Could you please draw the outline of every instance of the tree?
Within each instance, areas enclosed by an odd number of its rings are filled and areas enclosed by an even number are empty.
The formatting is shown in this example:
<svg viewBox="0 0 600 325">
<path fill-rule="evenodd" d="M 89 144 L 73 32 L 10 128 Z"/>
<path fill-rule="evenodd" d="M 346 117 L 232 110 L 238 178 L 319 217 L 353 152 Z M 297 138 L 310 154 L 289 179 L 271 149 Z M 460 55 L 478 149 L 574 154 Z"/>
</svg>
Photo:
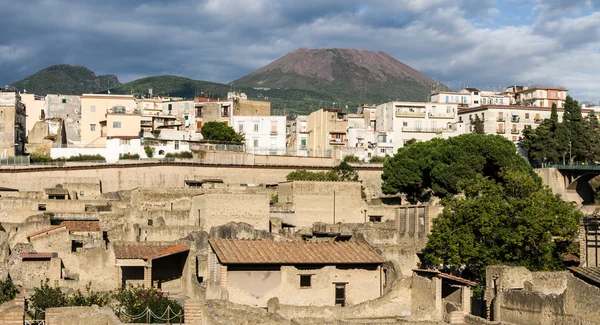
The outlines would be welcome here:
<svg viewBox="0 0 600 325">
<path fill-rule="evenodd" d="M 480 174 L 468 182 L 464 180 L 461 184 L 463 196 L 454 196 L 443 200 L 444 209 L 441 215 L 435 219 L 429 240 L 424 250 L 423 267 L 439 269 L 458 275 L 463 274 L 473 274 L 473 279 L 481 283 L 485 282 L 485 266 L 496 264 L 505 264 L 526 267 L 531 270 L 556 270 L 564 267 L 561 255 L 567 251 L 577 232 L 581 214 L 573 203 L 566 203 L 558 195 L 554 195 L 548 187 L 542 185 L 531 173 L 509 167 L 504 167 L 497 182 Z"/>
<path fill-rule="evenodd" d="M 146 288 L 140 285 L 134 286 L 130 285 L 127 287 L 122 288 L 114 294 L 114 298 L 118 301 L 119 316 L 125 321 L 136 323 L 146 323 L 146 318 L 144 317 L 133 319 L 128 318 L 123 311 L 128 315 L 138 315 L 143 314 L 149 308 L 154 315 L 166 317 L 165 312 L 170 306 L 172 312 L 169 316 L 173 316 L 183 311 L 181 304 L 165 295 L 163 292 L 154 288 Z M 160 319 L 150 316 L 149 319 L 151 323 L 156 322 L 160 322 Z"/>
<path fill-rule="evenodd" d="M 359 180 L 358 174 L 356 170 L 350 165 L 345 161 L 342 161 L 341 163 L 333 168 L 333 171 L 339 176 L 339 180 L 341 181 L 352 182 L 358 182 Z"/>
<path fill-rule="evenodd" d="M 554 132 L 556 127 L 558 124 L 559 123 L 558 118 L 557 106 L 554 102 L 551 107 L 551 111 L 550 122 L 552 123 L 551 127 L 553 133 Z"/>
<path fill-rule="evenodd" d="M 569 152 L 569 148 L 570 138 L 569 131 L 567 127 L 564 123 L 558 123 L 554 132 L 554 136 L 555 148 L 557 154 L 562 160 L 562 164 L 566 164 L 566 158 Z"/>
<path fill-rule="evenodd" d="M 3 281 L 0 281 L 0 304 L 14 299 L 19 292 L 12 281 L 10 277 Z"/>
<path fill-rule="evenodd" d="M 535 164 L 541 164 L 543 168 L 548 161 L 556 161 L 558 158 L 558 154 L 556 148 L 556 141 L 552 129 L 553 121 L 546 119 L 535 129 L 527 128 L 523 130 L 523 136 L 520 144 L 523 149 L 527 151 L 530 163 Z"/>
<path fill-rule="evenodd" d="M 202 126 L 201 133 L 204 139 L 214 141 L 233 142 L 240 143 L 244 141 L 244 136 L 241 134 L 236 132 L 232 127 L 228 126 L 225 123 L 212 121 L 208 122 Z"/>
<path fill-rule="evenodd" d="M 587 149 L 584 153 L 585 161 L 592 164 L 599 160 L 600 160 L 600 124 L 596 115 L 592 109 L 589 113 L 586 123 L 586 131 L 587 135 L 586 139 Z"/>
<path fill-rule="evenodd" d="M 412 138 L 410 139 L 403 143 L 405 144 L 403 145 L 404 147 L 409 146 L 417 142 L 419 142 L 414 138 Z"/>
<path fill-rule="evenodd" d="M 587 147 L 587 135 L 584 120 L 581 112 L 581 108 L 576 100 L 574 100 L 571 96 L 567 96 L 564 106 L 563 122 L 568 130 L 570 145 L 571 143 L 571 161 L 568 163 L 572 164 L 574 160 L 585 160 Z"/>
<path fill-rule="evenodd" d="M 145 147 L 144 145 L 144 150 L 148 158 L 152 158 L 154 154 L 155 150 L 155 148 L 147 145 Z"/>
<path fill-rule="evenodd" d="M 419 142 L 407 147 L 400 148 L 395 156 L 390 158 L 384 163 L 382 191 L 386 194 L 406 193 L 410 202 L 425 201 L 432 195 L 443 197 L 459 193 L 458 183 L 463 180 L 470 180 L 475 178 L 477 174 L 497 180 L 502 167 L 511 166 L 534 174 L 527 161 L 517 154 L 515 145 L 506 138 L 496 135 L 466 134 L 446 139 L 437 138 L 426 142 Z"/>
<path fill-rule="evenodd" d="M 481 120 L 477 114 L 475 114 L 475 116 L 474 120 L 471 121 L 471 125 L 473 130 L 473 133 L 480 134 L 485 134 L 484 126 L 484 122 Z"/>
<path fill-rule="evenodd" d="M 308 171 L 304 169 L 300 169 L 292 172 L 287 175 L 286 178 L 289 181 L 338 181 L 355 182 L 359 182 L 358 172 L 349 164 L 345 161 L 342 161 L 340 164 L 334 167 L 330 170 L 326 172 L 314 172 Z"/>
</svg>

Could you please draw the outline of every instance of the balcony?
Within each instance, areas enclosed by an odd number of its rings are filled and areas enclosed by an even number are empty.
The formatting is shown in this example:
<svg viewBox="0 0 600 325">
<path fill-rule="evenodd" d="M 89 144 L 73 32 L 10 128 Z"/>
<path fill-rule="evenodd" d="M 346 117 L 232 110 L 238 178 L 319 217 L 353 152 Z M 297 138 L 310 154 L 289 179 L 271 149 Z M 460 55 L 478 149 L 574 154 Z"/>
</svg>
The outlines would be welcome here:
<svg viewBox="0 0 600 325">
<path fill-rule="evenodd" d="M 511 132 L 511 134 L 519 134 L 520 132 L 520 131 L 516 129 L 512 129 Z"/>
<path fill-rule="evenodd" d="M 505 118 L 503 117 L 497 117 L 497 122 L 505 122 Z"/>
<path fill-rule="evenodd" d="M 396 110 L 396 117 L 424 117 L 426 116 L 426 112 L 424 111 L 402 111 L 398 110 L 397 112 Z"/>
<path fill-rule="evenodd" d="M 502 129 L 498 129 L 496 133 L 499 134 L 505 134 L 506 132 L 506 130 Z"/>
<path fill-rule="evenodd" d="M 434 119 L 452 119 L 455 117 L 453 113 L 429 113 L 429 118 Z"/>
<path fill-rule="evenodd" d="M 407 127 L 403 127 L 402 130 L 402 132 L 411 133 L 435 133 L 437 134 L 442 133 L 443 130 L 440 128 L 421 128 L 417 127 L 413 128 Z"/>
<path fill-rule="evenodd" d="M 512 121 L 510 122 L 517 123 L 521 120 L 520 119 L 519 117 L 512 117 L 511 120 Z"/>
<path fill-rule="evenodd" d="M 542 123 L 542 119 L 540 118 L 535 118 L 534 121 L 535 124 L 540 124 Z"/>
<path fill-rule="evenodd" d="M 333 139 L 329 139 L 329 143 L 332 145 L 343 145 L 345 144 L 344 140 L 340 139 L 331 138 Z"/>
<path fill-rule="evenodd" d="M 273 136 L 278 134 L 278 131 L 271 131 L 270 134 L 271 135 Z"/>
</svg>

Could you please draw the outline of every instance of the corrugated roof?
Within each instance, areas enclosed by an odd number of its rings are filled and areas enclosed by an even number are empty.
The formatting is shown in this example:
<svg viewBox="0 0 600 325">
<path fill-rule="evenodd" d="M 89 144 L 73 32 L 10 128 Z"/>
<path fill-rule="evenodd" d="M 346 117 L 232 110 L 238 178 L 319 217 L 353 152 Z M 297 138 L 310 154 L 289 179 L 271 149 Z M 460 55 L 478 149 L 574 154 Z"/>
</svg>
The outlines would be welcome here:
<svg viewBox="0 0 600 325">
<path fill-rule="evenodd" d="M 475 282 L 471 281 L 464 278 L 445 273 L 441 272 L 437 270 L 419 269 L 413 269 L 414 272 L 419 273 L 425 273 L 432 274 L 441 278 L 467 285 L 471 286 L 475 286 L 478 284 Z"/>
<path fill-rule="evenodd" d="M 66 230 L 66 226 L 64 225 L 56 225 L 58 226 L 53 226 L 37 232 L 32 233 L 26 236 L 29 238 L 44 234 L 61 228 L 65 228 Z"/>
<path fill-rule="evenodd" d="M 593 285 L 600 287 L 600 267 L 569 267 L 568 270 L 572 272 L 575 276 Z"/>
<path fill-rule="evenodd" d="M 57 253 L 51 252 L 21 252 L 19 255 L 21 259 L 46 259 L 55 258 L 58 256 Z"/>
<path fill-rule="evenodd" d="M 69 231 L 89 232 L 100 231 L 100 225 L 99 221 L 84 221 L 74 220 L 71 220 L 67 221 L 63 221 L 59 224 L 62 226 L 66 226 Z"/>
<path fill-rule="evenodd" d="M 114 245 L 113 248 L 117 259 L 154 259 L 166 256 L 185 251 L 189 251 L 190 247 L 185 245 Z"/>
<path fill-rule="evenodd" d="M 69 193 L 67 189 L 61 188 L 46 188 L 45 191 L 46 195 L 68 195 Z"/>
<path fill-rule="evenodd" d="M 380 264 L 384 262 L 381 256 L 371 247 L 367 243 L 355 242 L 280 242 L 268 240 L 246 240 L 224 239 L 210 239 L 210 244 L 221 263 L 226 264 Z"/>
</svg>

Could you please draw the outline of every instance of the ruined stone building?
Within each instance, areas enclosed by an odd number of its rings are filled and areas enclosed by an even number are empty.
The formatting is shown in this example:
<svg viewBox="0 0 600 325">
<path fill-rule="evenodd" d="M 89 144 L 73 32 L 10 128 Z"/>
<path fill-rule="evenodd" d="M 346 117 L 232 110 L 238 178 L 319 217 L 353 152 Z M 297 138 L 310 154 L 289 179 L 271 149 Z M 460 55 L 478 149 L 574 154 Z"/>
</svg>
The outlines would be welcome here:
<svg viewBox="0 0 600 325">
<path fill-rule="evenodd" d="M 26 116 L 25 105 L 22 103 L 20 94 L 11 88 L 0 88 L 0 158 L 12 157 L 22 155 L 24 151 L 24 147 L 26 139 Z"/>
</svg>

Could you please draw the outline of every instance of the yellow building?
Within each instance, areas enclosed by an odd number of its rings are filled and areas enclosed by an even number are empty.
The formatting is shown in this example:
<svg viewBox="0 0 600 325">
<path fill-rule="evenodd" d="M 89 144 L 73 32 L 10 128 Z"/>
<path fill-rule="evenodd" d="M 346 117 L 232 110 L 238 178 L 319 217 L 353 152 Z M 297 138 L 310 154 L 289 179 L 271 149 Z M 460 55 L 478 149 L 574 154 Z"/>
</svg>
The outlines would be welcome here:
<svg viewBox="0 0 600 325">
<path fill-rule="evenodd" d="M 308 117 L 308 141 L 307 146 L 308 156 L 319 157 L 328 157 L 341 158 L 341 151 L 346 142 L 346 135 L 348 123 L 347 114 L 338 109 L 321 109 L 312 113 Z"/>
<path fill-rule="evenodd" d="M 111 131 L 121 133 L 132 134 L 136 132 L 139 136 L 139 131 L 140 127 L 139 122 L 140 117 L 137 113 L 135 100 L 133 96 L 127 95 L 93 94 L 83 94 L 81 98 L 81 145 L 87 147 L 106 147 L 106 138 Z M 126 121 L 116 120 L 120 117 L 111 117 L 111 122 L 121 122 L 121 128 L 114 128 L 111 123 L 109 128 L 108 122 L 109 110 L 111 115 L 126 114 L 137 115 L 137 117 L 126 118 Z M 134 120 L 138 121 L 136 127 Z"/>
<path fill-rule="evenodd" d="M 41 96 L 36 96 L 35 94 L 21 93 L 21 102 L 25 105 L 26 113 L 26 135 L 28 135 L 30 130 L 33 128 L 36 122 L 41 120 L 44 109 L 45 103 L 45 98 Z"/>
</svg>

